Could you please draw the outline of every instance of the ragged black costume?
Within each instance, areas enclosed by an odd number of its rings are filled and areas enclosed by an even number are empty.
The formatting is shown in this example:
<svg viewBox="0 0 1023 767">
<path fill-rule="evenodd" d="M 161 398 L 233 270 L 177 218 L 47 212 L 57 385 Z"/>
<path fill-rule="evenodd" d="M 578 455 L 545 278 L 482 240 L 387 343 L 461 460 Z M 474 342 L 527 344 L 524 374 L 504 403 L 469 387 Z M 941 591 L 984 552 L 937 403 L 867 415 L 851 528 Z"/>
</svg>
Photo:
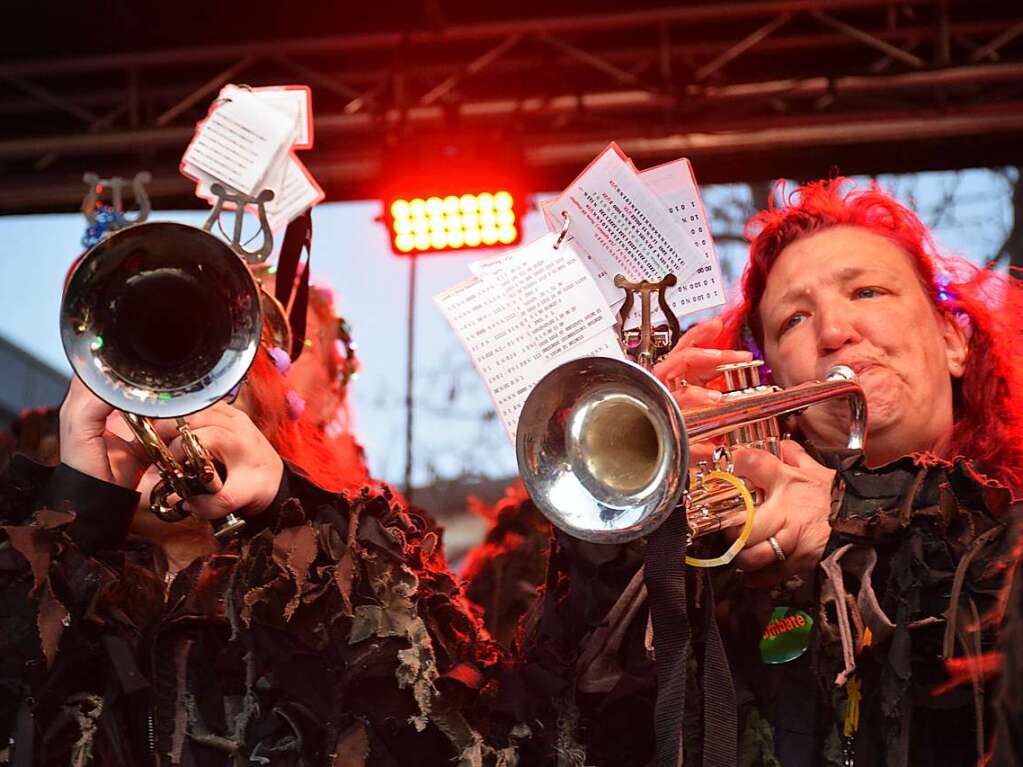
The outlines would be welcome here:
<svg viewBox="0 0 1023 767">
<path fill-rule="evenodd" d="M 926 456 L 908 457 L 883 468 L 867 470 L 858 454 L 832 453 L 816 457 L 839 471 L 833 494 L 830 537 L 821 568 L 766 592 L 747 589 L 732 569 L 715 572 L 716 612 L 726 639 L 740 710 L 738 751 L 741 765 L 972 765 L 989 748 L 999 683 L 978 671 L 963 684 L 948 686 L 945 659 L 967 659 L 966 667 L 994 648 L 1000 631 L 995 615 L 1012 538 L 1007 529 L 1023 509 L 1004 487 L 977 474 L 965 461 L 949 463 Z M 640 546 L 601 547 L 570 540 L 558 533 L 543 599 L 537 602 L 522 627 L 526 657 L 545 672 L 536 680 L 546 692 L 547 711 L 533 716 L 559 723 L 554 732 L 544 731 L 549 750 L 578 755 L 580 764 L 647 764 L 654 756 L 652 717 L 655 695 L 645 590 L 637 571 L 643 560 Z M 789 663 L 766 664 L 758 646 L 775 607 L 801 608 L 816 622 L 805 654 Z M 687 763 L 699 763 L 703 734 L 698 667 L 704 648 L 701 576 L 692 572 L 689 592 L 693 597 L 694 652 L 686 731 Z M 1012 737 L 1023 709 L 1010 701 L 999 718 Z M 1018 682 L 1004 678 L 1000 685 L 1018 696 Z"/>
<path fill-rule="evenodd" d="M 732 615 L 732 657 L 737 679 L 745 683 L 753 725 L 761 718 L 772 724 L 773 750 L 783 765 L 973 765 L 987 749 L 992 723 L 990 709 L 998 685 L 977 677 L 971 683 L 943 689 L 948 678 L 945 661 L 952 658 L 977 658 L 994 648 L 999 626 L 981 620 L 995 610 L 1004 579 L 1011 518 L 1022 511 L 1004 487 L 977 474 L 963 461 L 949 463 L 924 456 L 908 457 L 877 470 L 866 469 L 858 455 L 825 457 L 838 471 L 833 493 L 832 534 L 813 581 L 791 591 L 781 587 Z M 764 665 L 756 650 L 770 607 L 778 603 L 803 607 L 818 621 L 807 655 L 788 665 Z"/>
<path fill-rule="evenodd" d="M 4 547 L 0 553 L 0 686 L 0 733 L 14 735 L 15 745 L 2 753 L 13 765 L 91 763 L 108 765 L 265 763 L 285 765 L 511 764 L 515 738 L 528 731 L 508 726 L 495 749 L 480 732 L 476 705 L 500 656 L 467 606 L 444 563 L 439 536 L 425 516 L 403 508 L 385 491 L 368 489 L 354 498 L 326 493 L 288 470 L 276 502 L 263 514 L 250 519 L 246 536 L 166 579 L 166 564 L 157 548 L 126 534 L 138 494 L 60 467 L 51 470 L 17 459 L 3 486 Z M 69 509 L 63 498 L 76 498 L 76 509 Z"/>
<path fill-rule="evenodd" d="M 642 579 L 642 544 L 611 547 L 557 539 L 540 598 L 525 617 L 516 654 L 507 658 L 482 628 L 443 562 L 440 540 L 429 519 L 377 490 L 353 497 L 324 493 L 290 470 L 270 510 L 250 521 L 247 536 L 165 580 L 166 565 L 157 549 L 126 534 L 136 495 L 60 467 L 52 471 L 18 460 L 5 480 L 1 510 L 7 543 L 0 552 L 2 698 L 0 724 L 18 745 L 5 756 L 18 764 L 223 764 L 265 759 L 268 764 L 495 764 L 644 765 L 653 758 L 652 714 L 656 692 Z M 977 475 L 965 464 L 910 457 L 879 470 L 866 470 L 857 456 L 834 456 L 838 471 L 826 564 L 812 576 L 757 596 L 724 570 L 716 579 L 717 605 L 740 700 L 740 763 L 751 765 L 842 764 L 850 752 L 856 765 L 972 763 L 991 730 L 994 686 L 980 679 L 935 696 L 945 676 L 943 657 L 991 650 L 997 629 L 974 620 L 992 609 L 1003 579 L 1009 517 L 1022 512 L 1003 488 Z M 771 609 L 778 604 L 803 607 L 817 622 L 807 654 L 789 664 L 767 666 L 756 649 Z M 701 748 L 699 665 L 708 602 L 693 573 L 694 655 L 686 733 L 688 762 L 698 764 Z M 845 736 L 849 683 L 853 678 L 862 692 L 857 729 Z M 63 496 L 80 499 L 73 515 L 62 502 Z"/>
</svg>

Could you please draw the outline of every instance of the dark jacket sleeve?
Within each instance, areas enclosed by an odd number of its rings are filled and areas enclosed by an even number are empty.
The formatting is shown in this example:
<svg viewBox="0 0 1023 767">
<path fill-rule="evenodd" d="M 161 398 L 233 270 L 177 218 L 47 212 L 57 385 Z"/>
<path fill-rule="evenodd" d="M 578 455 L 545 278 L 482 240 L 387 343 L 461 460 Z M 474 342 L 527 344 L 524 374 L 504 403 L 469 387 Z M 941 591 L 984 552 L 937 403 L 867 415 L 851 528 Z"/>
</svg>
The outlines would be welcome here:
<svg viewBox="0 0 1023 767">
<path fill-rule="evenodd" d="M 41 508 L 58 509 L 69 507 L 75 510 L 75 519 L 67 532 L 84 552 L 115 549 L 123 543 L 140 497 L 137 491 L 106 482 L 80 472 L 64 464 L 60 464 L 53 471 L 38 495 L 37 506 Z"/>
<path fill-rule="evenodd" d="M 139 492 L 109 483 L 78 471 L 64 464 L 52 467 L 39 464 L 18 453 L 12 459 L 4 478 L 3 502 L 0 508 L 0 520 L 5 524 L 27 524 L 34 513 L 41 509 L 60 510 L 73 509 L 75 517 L 68 530 L 70 537 L 85 551 L 117 548 L 123 542 L 139 499 Z"/>
<path fill-rule="evenodd" d="M 336 505 L 336 495 L 321 488 L 305 476 L 299 468 L 285 461 L 279 487 L 272 502 L 263 512 L 246 516 L 246 536 L 253 536 L 266 529 L 275 530 L 288 523 L 287 518 L 281 518 L 289 501 L 305 510 L 302 516 L 311 518 L 316 516 L 317 511 L 322 508 L 330 508 Z"/>
<path fill-rule="evenodd" d="M 91 686 L 86 679 L 100 667 L 94 659 L 86 660 L 88 643 L 78 639 L 81 630 L 90 622 L 81 620 L 93 607 L 108 571 L 92 557 L 100 551 L 116 549 L 123 544 L 139 493 L 103 482 L 62 465 L 55 468 L 38 465 L 20 455 L 14 457 L 0 480 L 0 742 L 7 743 L 17 719 L 22 732 L 32 733 L 31 712 L 25 701 L 46 699 L 66 693 L 61 680 L 77 676 L 85 693 Z"/>
</svg>

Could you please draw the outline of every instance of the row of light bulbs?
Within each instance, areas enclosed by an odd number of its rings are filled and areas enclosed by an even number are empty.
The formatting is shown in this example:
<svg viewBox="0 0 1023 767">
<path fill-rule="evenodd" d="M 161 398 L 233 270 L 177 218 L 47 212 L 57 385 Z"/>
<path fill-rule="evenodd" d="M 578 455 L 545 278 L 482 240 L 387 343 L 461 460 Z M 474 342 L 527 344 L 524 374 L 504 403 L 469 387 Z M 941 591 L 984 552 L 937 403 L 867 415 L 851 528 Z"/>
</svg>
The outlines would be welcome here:
<svg viewBox="0 0 1023 767">
<path fill-rule="evenodd" d="M 443 198 L 434 196 L 428 198 L 398 199 L 392 202 L 390 210 L 392 218 L 396 220 L 410 217 L 414 218 L 435 217 L 441 215 L 450 215 L 492 209 L 496 211 L 512 211 L 514 201 L 512 195 L 506 191 L 499 191 L 493 194 L 485 192 L 478 194 L 464 194 L 460 196 L 450 195 Z"/>
<path fill-rule="evenodd" d="M 395 248 L 400 252 L 450 249 L 510 244 L 516 241 L 518 235 L 512 195 L 505 190 L 494 193 L 469 194 L 394 200 L 390 206 Z"/>
</svg>

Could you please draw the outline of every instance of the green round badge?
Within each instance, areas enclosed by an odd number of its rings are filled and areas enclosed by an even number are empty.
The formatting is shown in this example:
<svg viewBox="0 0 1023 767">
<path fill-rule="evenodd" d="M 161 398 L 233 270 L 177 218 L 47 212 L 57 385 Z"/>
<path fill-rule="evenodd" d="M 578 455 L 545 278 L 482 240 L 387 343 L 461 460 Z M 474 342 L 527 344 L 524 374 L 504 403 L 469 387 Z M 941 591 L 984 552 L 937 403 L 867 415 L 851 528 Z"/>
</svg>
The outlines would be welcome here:
<svg viewBox="0 0 1023 767">
<path fill-rule="evenodd" d="M 798 609 L 786 607 L 776 607 L 764 631 L 759 646 L 763 663 L 780 664 L 789 662 L 798 658 L 806 652 L 814 620 L 806 613 Z"/>
</svg>

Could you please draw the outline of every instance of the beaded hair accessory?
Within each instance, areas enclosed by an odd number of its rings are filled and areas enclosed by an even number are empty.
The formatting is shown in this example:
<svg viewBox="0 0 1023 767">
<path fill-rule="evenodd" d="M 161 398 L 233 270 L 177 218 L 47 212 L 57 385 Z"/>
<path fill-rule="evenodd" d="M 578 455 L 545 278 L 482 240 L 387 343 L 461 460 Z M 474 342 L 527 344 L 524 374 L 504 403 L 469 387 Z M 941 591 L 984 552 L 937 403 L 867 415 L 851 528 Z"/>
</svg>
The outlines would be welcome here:
<svg viewBox="0 0 1023 767">
<path fill-rule="evenodd" d="M 141 171 L 130 180 L 120 177 L 102 178 L 96 173 L 84 173 L 83 180 L 87 187 L 82 203 L 81 208 L 87 222 L 87 227 L 81 241 L 82 246 L 88 250 L 104 239 L 106 235 L 130 225 L 145 222 L 151 211 L 151 205 L 145 186 L 151 179 L 149 172 Z M 135 216 L 129 216 L 125 209 L 125 193 L 130 190 L 135 202 Z M 104 201 L 103 197 L 109 197 L 109 202 Z"/>
<path fill-rule="evenodd" d="M 959 326 L 968 342 L 972 336 L 973 330 L 972 320 L 969 315 L 960 305 L 958 295 L 954 289 L 951 275 L 947 273 L 939 273 L 936 278 L 937 299 L 942 308 L 949 312 L 955 322 Z"/>
</svg>

